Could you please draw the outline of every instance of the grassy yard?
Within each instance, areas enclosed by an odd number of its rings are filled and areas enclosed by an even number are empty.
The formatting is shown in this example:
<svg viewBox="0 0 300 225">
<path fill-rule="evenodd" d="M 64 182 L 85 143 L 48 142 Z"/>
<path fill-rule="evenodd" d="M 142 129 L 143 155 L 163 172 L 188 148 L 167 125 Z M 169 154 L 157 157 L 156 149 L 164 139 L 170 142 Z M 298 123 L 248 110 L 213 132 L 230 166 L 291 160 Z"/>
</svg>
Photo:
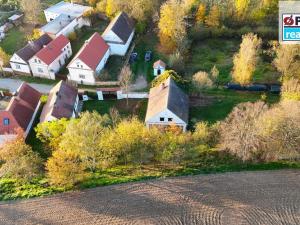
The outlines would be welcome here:
<svg viewBox="0 0 300 225">
<path fill-rule="evenodd" d="M 159 41 L 155 33 L 148 32 L 147 34 L 137 38 L 136 40 L 136 44 L 133 52 L 137 52 L 138 53 L 138 57 L 137 61 L 132 64 L 131 68 L 136 77 L 142 75 L 146 77 L 148 82 L 152 81 L 154 79 L 153 72 L 153 63 L 159 59 L 164 60 L 167 64 L 167 59 L 165 55 L 161 53 L 157 50 L 157 46 Z M 152 51 L 153 55 L 153 59 L 149 62 L 145 62 L 144 56 L 146 51 Z"/>
<path fill-rule="evenodd" d="M 136 116 L 142 121 L 144 121 L 146 113 L 147 105 L 147 100 L 135 100 L 129 99 L 129 103 L 127 108 L 126 101 L 126 99 L 122 100 L 107 100 L 103 101 L 93 100 L 85 102 L 84 101 L 83 111 L 96 111 L 101 114 L 109 114 L 110 109 L 114 107 L 115 108 L 119 111 L 120 115 L 124 118 L 132 116 Z"/>
<path fill-rule="evenodd" d="M 190 120 L 192 121 L 191 125 L 192 124 L 197 121 L 207 121 L 211 123 L 222 120 L 228 115 L 237 104 L 244 102 L 254 102 L 261 99 L 262 93 L 239 92 L 235 91 L 220 89 L 216 89 L 214 90 L 208 90 L 203 92 L 203 97 L 206 104 L 198 106 L 192 106 L 190 109 Z M 271 94 L 267 96 L 267 102 L 271 104 L 279 101 L 279 96 Z"/>
<path fill-rule="evenodd" d="M 26 44 L 26 40 L 24 32 L 21 31 L 20 28 L 16 28 L 11 29 L 6 35 L 5 39 L 1 42 L 0 41 L 0 46 L 7 54 L 12 55 L 13 55 L 13 53 L 21 48 Z"/>
</svg>

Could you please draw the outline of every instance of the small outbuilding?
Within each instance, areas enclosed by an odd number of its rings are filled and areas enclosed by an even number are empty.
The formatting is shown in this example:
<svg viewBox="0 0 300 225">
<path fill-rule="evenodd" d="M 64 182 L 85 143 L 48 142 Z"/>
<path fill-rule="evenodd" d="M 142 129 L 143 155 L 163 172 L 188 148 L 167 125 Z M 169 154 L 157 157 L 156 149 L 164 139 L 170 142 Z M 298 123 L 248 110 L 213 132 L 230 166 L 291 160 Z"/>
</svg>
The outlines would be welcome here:
<svg viewBox="0 0 300 225">
<path fill-rule="evenodd" d="M 12 16 L 8 18 L 8 21 L 16 26 L 18 26 L 22 24 L 24 16 L 24 14 L 16 14 L 12 15 Z"/>
<path fill-rule="evenodd" d="M 166 63 L 161 60 L 156 61 L 153 65 L 154 72 L 154 76 L 158 76 L 165 72 L 166 68 Z"/>
</svg>

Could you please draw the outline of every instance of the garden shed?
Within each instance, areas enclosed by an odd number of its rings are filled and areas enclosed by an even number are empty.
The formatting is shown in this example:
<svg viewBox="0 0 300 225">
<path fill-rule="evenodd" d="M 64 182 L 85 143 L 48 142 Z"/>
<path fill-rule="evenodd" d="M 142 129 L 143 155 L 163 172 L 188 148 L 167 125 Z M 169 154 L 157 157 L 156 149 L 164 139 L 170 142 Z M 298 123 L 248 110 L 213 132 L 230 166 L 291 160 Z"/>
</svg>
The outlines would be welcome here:
<svg viewBox="0 0 300 225">
<path fill-rule="evenodd" d="M 154 72 L 154 76 L 158 76 L 162 74 L 166 69 L 166 63 L 161 60 L 156 61 L 153 65 Z"/>
</svg>

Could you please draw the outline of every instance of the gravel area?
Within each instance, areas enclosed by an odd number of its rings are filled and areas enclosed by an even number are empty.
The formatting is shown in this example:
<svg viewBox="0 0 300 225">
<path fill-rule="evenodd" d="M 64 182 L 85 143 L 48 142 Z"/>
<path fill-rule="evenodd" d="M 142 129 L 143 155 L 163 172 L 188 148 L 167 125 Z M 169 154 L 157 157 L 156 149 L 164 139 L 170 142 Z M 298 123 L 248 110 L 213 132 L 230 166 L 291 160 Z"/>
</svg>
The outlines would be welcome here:
<svg viewBox="0 0 300 225">
<path fill-rule="evenodd" d="M 300 170 L 282 170 L 275 171 L 231 173 L 170 178 L 102 187 L 80 191 L 60 194 L 43 198 L 0 203 L 0 224 L 6 225 L 31 224 L 41 224 L 45 225 L 60 224 L 64 225 L 87 224 L 107 224 L 111 225 L 120 224 L 155 224 L 176 225 L 191 224 L 208 225 L 212 224 L 223 225 L 300 225 Z"/>
</svg>

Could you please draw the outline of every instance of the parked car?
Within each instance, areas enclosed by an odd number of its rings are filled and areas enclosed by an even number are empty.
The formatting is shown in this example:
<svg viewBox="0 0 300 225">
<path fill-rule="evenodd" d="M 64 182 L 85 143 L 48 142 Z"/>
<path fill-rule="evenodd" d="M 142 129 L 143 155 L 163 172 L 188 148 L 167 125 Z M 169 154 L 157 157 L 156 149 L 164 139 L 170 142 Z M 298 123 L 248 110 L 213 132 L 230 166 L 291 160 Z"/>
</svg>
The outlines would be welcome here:
<svg viewBox="0 0 300 225">
<path fill-rule="evenodd" d="M 152 51 L 146 51 L 145 56 L 145 61 L 147 62 L 151 61 L 152 57 Z"/>
<path fill-rule="evenodd" d="M 138 53 L 134 52 L 135 53 L 131 53 L 129 61 L 130 65 L 131 64 L 137 61 L 138 57 Z"/>
</svg>

